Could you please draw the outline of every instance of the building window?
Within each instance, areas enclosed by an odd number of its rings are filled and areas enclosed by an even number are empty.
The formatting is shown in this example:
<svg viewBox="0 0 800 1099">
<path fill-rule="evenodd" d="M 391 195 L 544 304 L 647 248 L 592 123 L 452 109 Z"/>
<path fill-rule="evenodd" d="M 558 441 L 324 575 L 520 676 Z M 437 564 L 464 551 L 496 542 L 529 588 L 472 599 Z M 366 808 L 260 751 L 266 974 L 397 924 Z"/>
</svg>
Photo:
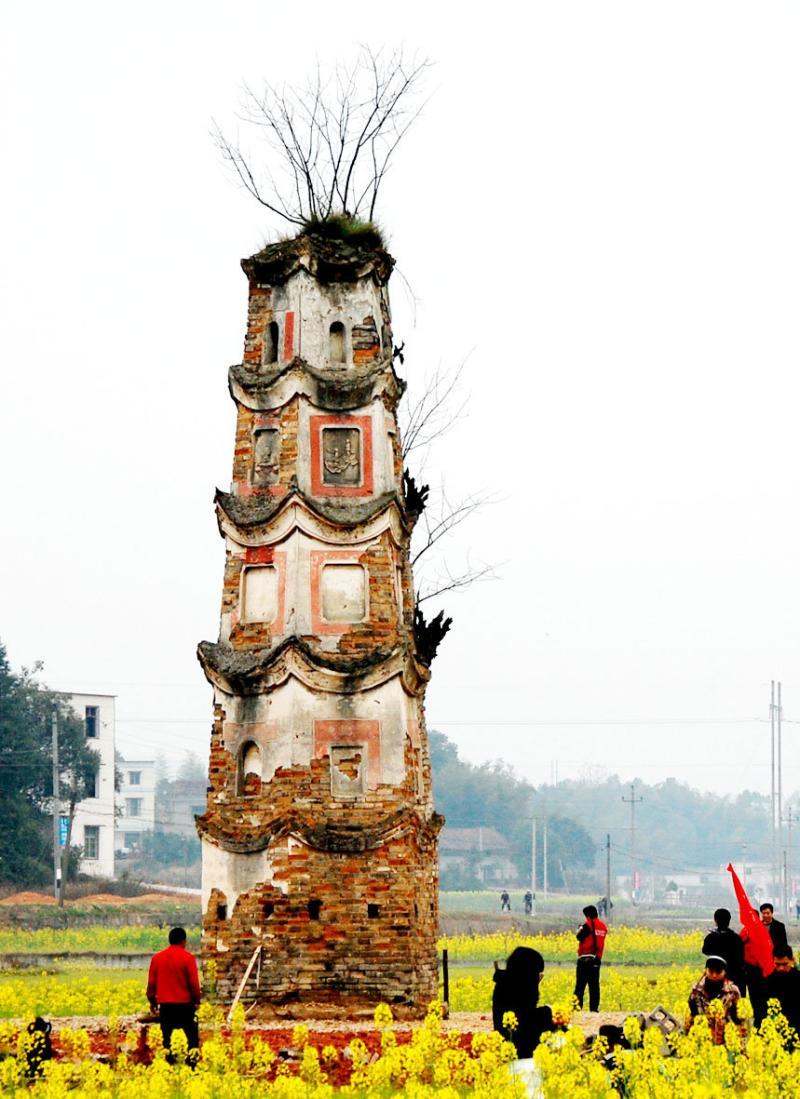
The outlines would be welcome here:
<svg viewBox="0 0 800 1099">
<path fill-rule="evenodd" d="M 264 359 L 265 363 L 270 364 L 278 361 L 279 336 L 279 326 L 276 321 L 272 321 L 268 326 L 265 335 Z"/>
<path fill-rule="evenodd" d="M 141 839 L 141 832 L 126 832 L 123 841 L 125 850 L 131 850 L 138 849 Z"/>
<path fill-rule="evenodd" d="M 85 733 L 87 738 L 97 738 L 99 735 L 99 707 L 95 706 L 85 706 Z"/>
<path fill-rule="evenodd" d="M 129 817 L 142 817 L 143 798 L 126 798 L 126 815 Z"/>
<path fill-rule="evenodd" d="M 331 363 L 335 363 L 342 364 L 346 362 L 346 345 L 345 341 L 346 333 L 345 326 L 340 322 L 334 322 L 330 327 L 330 350 L 329 359 Z"/>
<path fill-rule="evenodd" d="M 83 857 L 88 860 L 97 860 L 99 857 L 99 826 L 93 825 L 84 825 L 84 834 Z"/>
<path fill-rule="evenodd" d="M 99 771 L 89 771 L 86 776 L 86 798 L 95 798 L 99 797 Z"/>
<path fill-rule="evenodd" d="M 128 781 L 129 785 L 141 785 L 141 771 L 133 771 L 128 773 Z"/>
</svg>

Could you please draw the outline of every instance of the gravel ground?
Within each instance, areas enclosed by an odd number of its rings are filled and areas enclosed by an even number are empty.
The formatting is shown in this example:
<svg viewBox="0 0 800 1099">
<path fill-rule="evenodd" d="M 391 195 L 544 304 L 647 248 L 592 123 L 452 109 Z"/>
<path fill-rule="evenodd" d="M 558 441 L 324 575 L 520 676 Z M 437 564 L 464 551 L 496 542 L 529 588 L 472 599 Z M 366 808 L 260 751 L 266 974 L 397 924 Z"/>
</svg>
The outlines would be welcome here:
<svg viewBox="0 0 800 1099">
<path fill-rule="evenodd" d="M 358 1033 L 374 1029 L 370 1020 L 337 1019 L 328 1017 L 319 1019 L 290 1020 L 264 1019 L 247 1021 L 247 1029 L 290 1030 L 301 1021 L 313 1031 L 322 1032 Z M 446 1030 L 458 1030 L 465 1033 L 488 1032 L 492 1030 L 491 1013 L 452 1013 L 443 1023 Z M 629 1013 L 623 1012 L 602 1012 L 596 1013 L 582 1012 L 573 1016 L 573 1023 L 581 1027 L 587 1036 L 596 1034 L 601 1025 L 610 1024 L 621 1025 Z M 73 1029 L 84 1028 L 90 1031 L 103 1031 L 107 1029 L 108 1016 L 76 1016 L 52 1019 L 53 1028 L 56 1032 L 64 1026 Z M 140 1025 L 141 1016 L 125 1015 L 119 1017 L 120 1029 L 123 1033 L 129 1029 Z M 393 1028 L 398 1031 L 405 1031 L 420 1024 L 403 1021 L 396 1021 Z M 26 1024 L 27 1020 L 8 1020 L 19 1025 Z"/>
</svg>

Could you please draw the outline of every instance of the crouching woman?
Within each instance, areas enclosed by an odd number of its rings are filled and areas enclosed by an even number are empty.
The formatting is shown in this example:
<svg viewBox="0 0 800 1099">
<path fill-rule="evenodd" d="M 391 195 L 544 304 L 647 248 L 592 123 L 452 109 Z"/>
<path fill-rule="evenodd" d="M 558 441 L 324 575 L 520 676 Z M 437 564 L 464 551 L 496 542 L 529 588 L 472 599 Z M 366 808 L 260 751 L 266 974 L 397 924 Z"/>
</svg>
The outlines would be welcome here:
<svg viewBox="0 0 800 1099">
<path fill-rule="evenodd" d="M 519 1059 L 530 1058 L 544 1033 L 554 1029 L 552 1014 L 550 1006 L 538 1006 L 540 984 L 544 969 L 544 961 L 539 951 L 526 947 L 517 947 L 510 954 L 503 969 L 496 966 L 492 1007 L 493 1027 L 514 1044 Z M 511 1028 L 503 1018 L 512 1011 L 516 1019 L 516 1025 Z"/>
</svg>

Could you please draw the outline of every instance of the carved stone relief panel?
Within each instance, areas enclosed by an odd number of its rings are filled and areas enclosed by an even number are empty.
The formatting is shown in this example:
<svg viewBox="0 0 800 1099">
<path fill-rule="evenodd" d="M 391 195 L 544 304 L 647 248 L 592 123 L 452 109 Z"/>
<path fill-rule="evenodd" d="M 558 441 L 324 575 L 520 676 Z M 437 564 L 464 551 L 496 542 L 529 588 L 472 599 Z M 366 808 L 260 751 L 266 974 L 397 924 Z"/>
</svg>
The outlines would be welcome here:
<svg viewBox="0 0 800 1099">
<path fill-rule="evenodd" d="M 277 428 L 261 428 L 256 430 L 254 440 L 253 476 L 252 480 L 254 485 L 272 485 L 277 483 L 279 474 L 280 433 Z"/>
<path fill-rule="evenodd" d="M 355 486 L 361 484 L 361 444 L 359 429 L 346 427 L 327 427 L 322 429 L 322 450 L 323 484 L 331 485 Z"/>
</svg>

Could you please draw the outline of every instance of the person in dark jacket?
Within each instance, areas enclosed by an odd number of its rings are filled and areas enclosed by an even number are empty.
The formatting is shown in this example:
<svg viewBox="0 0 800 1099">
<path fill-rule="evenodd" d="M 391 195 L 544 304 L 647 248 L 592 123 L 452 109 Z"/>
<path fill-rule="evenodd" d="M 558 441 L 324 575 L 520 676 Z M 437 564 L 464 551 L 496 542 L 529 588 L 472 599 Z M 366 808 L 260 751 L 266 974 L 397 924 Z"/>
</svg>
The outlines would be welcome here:
<svg viewBox="0 0 800 1099">
<path fill-rule="evenodd" d="M 510 953 L 504 968 L 496 968 L 494 975 L 494 988 L 492 1006 L 493 1028 L 514 1043 L 519 1059 L 530 1058 L 544 1033 L 553 1030 L 552 1010 L 549 1006 L 538 1006 L 539 988 L 544 969 L 544 961 L 539 951 L 526 947 L 517 947 Z M 513 1030 L 503 1024 L 503 1017 L 508 1012 L 513 1012 L 518 1024 Z"/>
<path fill-rule="evenodd" d="M 781 1006 L 781 1010 L 792 1028 L 800 1035 L 800 973 L 795 966 L 792 948 L 787 946 L 780 951 L 776 950 L 774 960 L 774 970 L 766 979 L 766 999 L 777 999 Z"/>
<path fill-rule="evenodd" d="M 607 932 L 607 925 L 598 918 L 598 911 L 595 905 L 588 905 L 583 910 L 585 921 L 578 930 L 576 937 L 578 941 L 578 954 L 576 970 L 576 982 L 574 994 L 582 1010 L 585 990 L 589 988 L 589 1010 L 596 1013 L 599 1009 L 600 997 L 600 970 Z"/>
<path fill-rule="evenodd" d="M 727 971 L 726 975 L 728 980 L 734 984 L 741 993 L 744 982 L 744 945 L 740 937 L 730 929 L 731 914 L 727 909 L 721 908 L 715 911 L 714 915 L 715 929 L 709 932 L 706 936 L 703 943 L 702 952 L 706 957 L 714 956 L 723 958 L 726 963 Z"/>
<path fill-rule="evenodd" d="M 760 910 L 762 922 L 768 929 L 772 940 L 774 951 L 785 950 L 788 946 L 788 939 L 785 924 L 774 919 L 774 909 L 772 903 L 766 902 L 760 906 Z"/>
</svg>

